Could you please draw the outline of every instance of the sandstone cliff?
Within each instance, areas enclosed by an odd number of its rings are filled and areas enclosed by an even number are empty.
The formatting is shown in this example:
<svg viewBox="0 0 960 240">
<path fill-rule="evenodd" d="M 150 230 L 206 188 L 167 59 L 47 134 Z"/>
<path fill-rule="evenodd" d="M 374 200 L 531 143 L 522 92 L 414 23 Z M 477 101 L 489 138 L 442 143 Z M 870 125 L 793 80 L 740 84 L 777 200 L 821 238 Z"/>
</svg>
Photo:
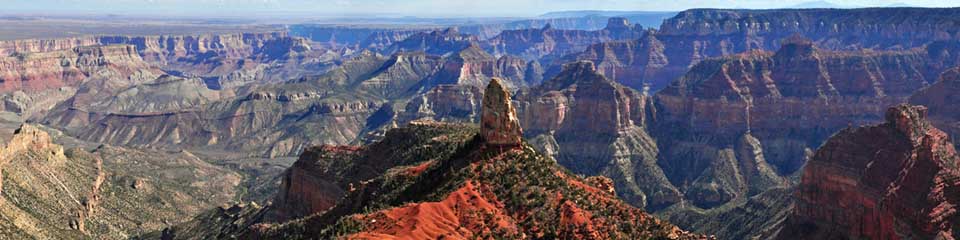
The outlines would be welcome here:
<svg viewBox="0 0 960 240">
<path fill-rule="evenodd" d="M 900 105 L 887 110 L 885 123 L 866 127 L 845 129 L 826 142 L 806 165 L 797 194 L 796 207 L 786 228 L 780 238 L 787 239 L 822 238 L 917 239 L 952 239 L 958 237 L 956 229 L 960 226 L 960 219 L 955 208 L 960 200 L 960 170 L 957 165 L 960 160 L 947 134 L 932 126 L 926 119 L 927 109 L 921 106 Z"/>
</svg>

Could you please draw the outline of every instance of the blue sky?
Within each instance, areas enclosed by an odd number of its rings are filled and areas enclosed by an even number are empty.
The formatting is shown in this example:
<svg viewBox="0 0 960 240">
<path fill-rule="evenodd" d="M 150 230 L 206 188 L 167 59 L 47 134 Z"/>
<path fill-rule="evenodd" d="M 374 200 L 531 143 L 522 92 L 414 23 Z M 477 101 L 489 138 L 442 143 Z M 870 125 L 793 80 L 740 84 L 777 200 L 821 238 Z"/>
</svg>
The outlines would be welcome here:
<svg viewBox="0 0 960 240">
<path fill-rule="evenodd" d="M 654 11 L 679 10 L 693 8 L 783 8 L 811 1 L 813 0 L 756 0 L 0 0 L 0 13 L 88 13 L 172 15 L 215 15 L 224 16 L 302 14 L 325 16 L 372 14 L 387 16 L 452 17 L 509 16 L 514 17 L 535 16 L 549 11 L 572 10 L 642 10 Z M 832 0 L 831 3 L 846 6 L 888 6 L 894 4 L 906 4 L 911 6 L 932 7 L 956 7 L 960 5 L 957 0 Z"/>
</svg>

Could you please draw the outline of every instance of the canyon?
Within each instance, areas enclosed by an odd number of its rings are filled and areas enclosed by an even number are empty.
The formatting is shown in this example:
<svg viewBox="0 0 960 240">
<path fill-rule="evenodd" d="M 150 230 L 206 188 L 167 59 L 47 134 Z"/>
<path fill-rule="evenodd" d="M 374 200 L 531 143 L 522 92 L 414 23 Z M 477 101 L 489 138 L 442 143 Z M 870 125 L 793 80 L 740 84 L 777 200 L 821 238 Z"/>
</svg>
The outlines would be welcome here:
<svg viewBox="0 0 960 240">
<path fill-rule="evenodd" d="M 955 8 L 865 8 L 861 9 L 784 9 L 762 10 L 694 9 L 668 14 L 565 12 L 533 19 L 356 19 L 357 23 L 297 23 L 267 26 L 273 30 L 182 34 L 104 35 L 0 41 L 0 130 L 15 131 L 1 162 L 0 237 L 197 239 L 242 238 L 525 238 L 599 239 L 660 237 L 671 239 L 915 238 L 955 238 L 956 155 L 952 152 L 960 134 L 959 100 L 954 93 L 960 89 L 960 12 Z M 138 208 L 150 208 L 136 224 L 117 216 Z M 36 212 L 22 199 L 61 206 Z"/>
</svg>

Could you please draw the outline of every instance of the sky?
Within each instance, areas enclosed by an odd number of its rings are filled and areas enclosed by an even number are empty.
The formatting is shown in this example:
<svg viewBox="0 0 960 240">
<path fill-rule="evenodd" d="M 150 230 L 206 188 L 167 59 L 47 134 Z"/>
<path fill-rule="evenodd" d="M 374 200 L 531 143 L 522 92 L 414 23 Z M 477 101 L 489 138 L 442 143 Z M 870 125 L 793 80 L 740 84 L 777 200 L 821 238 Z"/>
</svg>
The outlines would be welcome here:
<svg viewBox="0 0 960 240">
<path fill-rule="evenodd" d="M 641 11 L 675 11 L 693 8 L 783 8 L 813 1 L 814 0 L 0 0 L 0 13 L 47 14 L 80 13 L 111 14 L 239 16 L 298 14 L 306 14 L 318 16 L 346 16 L 363 15 L 386 16 L 448 17 L 532 17 L 551 11 L 574 10 L 618 10 Z M 872 7 L 876 6 L 905 5 L 921 7 L 960 7 L 960 1 L 954 0 L 827 0 L 833 4 L 844 6 Z"/>
</svg>

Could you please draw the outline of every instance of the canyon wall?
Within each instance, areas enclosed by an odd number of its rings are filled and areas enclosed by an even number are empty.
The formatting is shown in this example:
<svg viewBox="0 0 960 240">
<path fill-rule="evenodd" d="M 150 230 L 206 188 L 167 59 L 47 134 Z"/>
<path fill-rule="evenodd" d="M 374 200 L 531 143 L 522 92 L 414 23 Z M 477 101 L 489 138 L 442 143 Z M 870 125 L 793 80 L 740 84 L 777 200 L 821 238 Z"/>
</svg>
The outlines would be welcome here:
<svg viewBox="0 0 960 240">
<path fill-rule="evenodd" d="M 582 53 L 570 54 L 551 64 L 548 78 L 558 72 L 562 63 L 578 60 L 593 60 L 604 74 L 616 81 L 636 89 L 649 88 L 653 91 L 663 89 L 697 63 L 706 59 L 761 50 L 772 51 L 781 48 L 783 39 L 798 36 L 810 39 L 818 48 L 830 50 L 856 50 L 863 49 L 886 50 L 904 50 L 916 48 L 926 48 L 931 51 L 942 46 L 955 46 L 960 37 L 957 24 L 959 8 L 928 9 L 918 8 L 869 8 L 865 9 L 804 9 L 758 10 L 696 9 L 681 12 L 672 18 L 665 20 L 658 30 L 636 40 L 600 43 L 589 47 Z M 930 56 L 938 56 L 932 52 Z"/>
<path fill-rule="evenodd" d="M 76 87 L 81 81 L 90 77 L 109 77 L 122 79 L 141 71 L 155 73 L 159 71 L 150 67 L 137 53 L 135 47 L 131 45 L 112 45 L 106 46 L 75 47 L 69 49 L 35 53 L 19 53 L 12 56 L 0 57 L 0 92 L 5 93 L 17 91 L 23 91 L 29 93 L 64 87 Z"/>
<path fill-rule="evenodd" d="M 702 61 L 695 66 L 685 75 L 655 95 L 656 115 L 650 131 L 660 147 L 659 164 L 674 185 L 679 186 L 698 207 L 708 208 L 724 204 L 735 199 L 752 196 L 768 188 L 783 184 L 778 176 L 790 175 L 800 169 L 813 150 L 836 131 L 846 127 L 878 122 L 883 119 L 883 109 L 905 101 L 915 91 L 932 82 L 936 67 L 945 64 L 933 63 L 923 50 L 834 52 L 821 50 L 808 41 L 798 38 L 786 44 L 776 53 L 758 52 Z M 728 175 L 733 168 L 717 165 L 729 161 L 737 162 L 741 167 L 740 174 L 760 176 L 741 180 L 716 182 L 719 177 Z M 744 185 L 735 182 L 751 182 Z"/>
</svg>

